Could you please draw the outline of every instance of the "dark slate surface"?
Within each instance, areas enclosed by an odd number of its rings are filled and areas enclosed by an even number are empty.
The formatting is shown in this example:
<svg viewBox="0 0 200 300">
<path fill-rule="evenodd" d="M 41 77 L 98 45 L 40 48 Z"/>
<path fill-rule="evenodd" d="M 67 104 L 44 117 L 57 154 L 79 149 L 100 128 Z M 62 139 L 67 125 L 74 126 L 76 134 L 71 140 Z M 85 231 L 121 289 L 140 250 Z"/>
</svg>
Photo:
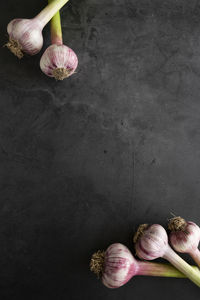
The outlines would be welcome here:
<svg viewBox="0 0 200 300">
<path fill-rule="evenodd" d="M 100 0 L 72 0 L 62 11 L 64 42 L 74 49 L 79 58 L 78 74 L 63 82 L 55 82 L 41 73 L 39 67 L 40 54 L 32 58 L 26 57 L 20 62 L 3 47 L 0 51 L 0 255 L 0 298 L 4 300 L 11 299 L 47 300 L 135 299 L 199 299 L 199 290 L 187 280 L 144 278 L 135 278 L 125 286 L 117 290 L 106 289 L 88 269 L 90 255 L 96 250 L 105 248 L 113 242 L 121 242 L 132 248 L 132 233 L 139 223 L 149 222 L 166 224 L 171 212 L 200 223 L 199 203 L 200 197 L 200 46 L 200 3 L 195 0 L 151 0 Z M 6 24 L 15 17 L 33 17 L 44 5 L 44 1 L 6 0 L 1 11 L 0 27 L 1 45 L 6 42 Z M 44 50 L 49 44 L 49 27 L 44 30 L 45 41 Z"/>
</svg>

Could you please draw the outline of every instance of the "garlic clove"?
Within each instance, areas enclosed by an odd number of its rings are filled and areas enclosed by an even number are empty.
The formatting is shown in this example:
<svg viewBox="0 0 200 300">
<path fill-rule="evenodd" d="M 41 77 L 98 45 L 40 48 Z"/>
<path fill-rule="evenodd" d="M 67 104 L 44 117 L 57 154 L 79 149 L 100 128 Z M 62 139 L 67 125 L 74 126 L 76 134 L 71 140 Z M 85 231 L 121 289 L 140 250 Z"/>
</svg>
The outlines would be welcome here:
<svg viewBox="0 0 200 300">
<path fill-rule="evenodd" d="M 46 49 L 41 58 L 40 63 L 40 67 L 43 73 L 50 77 L 53 77 L 57 80 L 62 80 L 72 75 L 75 71 L 77 67 L 78 63 L 78 59 L 74 51 L 68 47 L 64 45 L 59 45 L 53 44 Z"/>
</svg>

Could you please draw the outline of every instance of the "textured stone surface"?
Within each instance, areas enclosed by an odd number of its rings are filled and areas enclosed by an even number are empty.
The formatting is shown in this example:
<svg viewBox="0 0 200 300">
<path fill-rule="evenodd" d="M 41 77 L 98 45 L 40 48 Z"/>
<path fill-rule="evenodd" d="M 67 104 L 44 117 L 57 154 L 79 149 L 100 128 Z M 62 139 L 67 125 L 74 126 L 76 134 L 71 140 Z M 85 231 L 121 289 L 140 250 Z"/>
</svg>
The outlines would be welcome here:
<svg viewBox="0 0 200 300">
<path fill-rule="evenodd" d="M 28 299 L 38 300 L 51 299 L 89 300 L 96 299 L 161 299 L 178 298 L 195 300 L 199 298 L 199 290 L 187 280 L 144 278 L 135 278 L 121 289 L 111 291 L 102 286 L 88 268 L 90 255 L 98 249 L 106 248 L 111 242 L 122 242 L 132 248 L 132 233 L 139 223 L 153 222 L 165 225 L 173 213 L 200 223 L 199 204 L 200 182 L 200 3 L 195 0 L 109 0 L 72 0 L 62 11 L 64 42 L 78 53 L 79 65 L 77 74 L 62 82 L 56 82 L 41 73 L 39 67 L 39 55 L 19 61 L 4 48 L 0 50 L 0 256 L 0 296 L 1 300 Z M 0 26 L 1 45 L 6 43 L 6 24 L 15 17 L 33 17 L 45 4 L 41 1 L 18 1 L 7 0 L 1 13 Z M 45 42 L 44 49 L 50 44 L 48 26 L 44 31 Z"/>
</svg>

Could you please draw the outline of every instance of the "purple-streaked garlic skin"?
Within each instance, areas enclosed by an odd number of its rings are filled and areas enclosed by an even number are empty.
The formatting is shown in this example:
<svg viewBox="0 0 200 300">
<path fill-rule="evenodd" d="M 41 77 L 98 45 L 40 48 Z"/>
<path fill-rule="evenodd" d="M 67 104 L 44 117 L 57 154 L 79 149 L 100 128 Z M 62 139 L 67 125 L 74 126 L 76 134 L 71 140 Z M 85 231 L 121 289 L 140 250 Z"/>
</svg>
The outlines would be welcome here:
<svg viewBox="0 0 200 300">
<path fill-rule="evenodd" d="M 26 53 L 30 55 L 34 55 L 38 53 L 41 49 L 43 45 L 42 26 L 40 22 L 38 20 L 34 19 L 14 19 L 9 23 L 7 27 L 7 31 L 9 35 L 10 40 L 14 40 L 14 41 L 18 42 L 21 48 L 22 52 Z"/>
<path fill-rule="evenodd" d="M 172 231 L 169 236 L 169 239 L 172 246 L 176 251 L 183 253 L 188 253 L 192 252 L 197 249 L 199 244 L 200 238 L 200 230 L 199 226 L 194 223 L 189 221 L 186 226 L 184 230 L 176 231 Z"/>
<path fill-rule="evenodd" d="M 78 65 L 78 59 L 74 51 L 70 48 L 65 45 L 59 45 L 53 44 L 46 49 L 41 58 L 40 63 L 40 67 L 43 72 L 48 76 L 50 77 L 54 77 L 53 71 L 57 69 L 65 69 L 69 72 L 67 77 L 71 76 L 75 71 Z"/>
<path fill-rule="evenodd" d="M 129 281 L 138 271 L 139 268 L 137 263 L 133 256 L 127 247 L 122 244 L 118 243 L 114 243 L 116 244 L 113 244 L 107 249 L 105 253 L 104 270 L 102 276 L 102 281 L 105 286 L 109 288 L 117 288 L 123 285 Z"/>
<path fill-rule="evenodd" d="M 135 247 L 137 255 L 139 258 L 147 260 L 152 260 L 161 257 L 163 257 L 168 247 L 168 238 L 167 234 L 165 230 L 162 226 L 158 224 L 155 224 L 150 226 L 145 230 L 143 234 L 136 243 Z"/>
</svg>

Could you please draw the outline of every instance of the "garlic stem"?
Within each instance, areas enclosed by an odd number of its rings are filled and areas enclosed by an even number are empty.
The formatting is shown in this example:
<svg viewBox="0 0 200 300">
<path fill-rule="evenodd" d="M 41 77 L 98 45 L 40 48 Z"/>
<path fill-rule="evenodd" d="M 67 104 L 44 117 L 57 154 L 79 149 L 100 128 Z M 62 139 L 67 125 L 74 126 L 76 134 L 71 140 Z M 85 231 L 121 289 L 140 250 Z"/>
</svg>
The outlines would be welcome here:
<svg viewBox="0 0 200 300">
<path fill-rule="evenodd" d="M 55 14 L 70 0 L 52 0 L 35 18 L 41 22 L 43 26 L 44 27 Z"/>
<path fill-rule="evenodd" d="M 172 249 L 170 246 L 167 246 L 165 253 L 163 256 L 163 258 L 165 258 L 167 260 L 174 266 L 184 274 L 192 281 L 198 286 L 200 287 L 200 273 L 193 268 L 187 263 L 177 254 Z"/>
<path fill-rule="evenodd" d="M 138 269 L 137 275 L 149 276 L 164 277 L 184 278 L 186 278 L 186 276 L 174 267 L 172 265 L 168 264 L 157 263 L 149 262 L 142 262 L 138 261 L 139 268 Z M 198 268 L 194 266 L 193 268 L 198 271 Z"/>
<path fill-rule="evenodd" d="M 51 20 L 51 40 L 52 44 L 61 45 L 63 44 L 62 33 L 61 20 L 60 16 L 60 12 L 58 11 L 53 17 Z M 50 3 L 54 0 L 48 0 L 49 4 Z"/>
</svg>

